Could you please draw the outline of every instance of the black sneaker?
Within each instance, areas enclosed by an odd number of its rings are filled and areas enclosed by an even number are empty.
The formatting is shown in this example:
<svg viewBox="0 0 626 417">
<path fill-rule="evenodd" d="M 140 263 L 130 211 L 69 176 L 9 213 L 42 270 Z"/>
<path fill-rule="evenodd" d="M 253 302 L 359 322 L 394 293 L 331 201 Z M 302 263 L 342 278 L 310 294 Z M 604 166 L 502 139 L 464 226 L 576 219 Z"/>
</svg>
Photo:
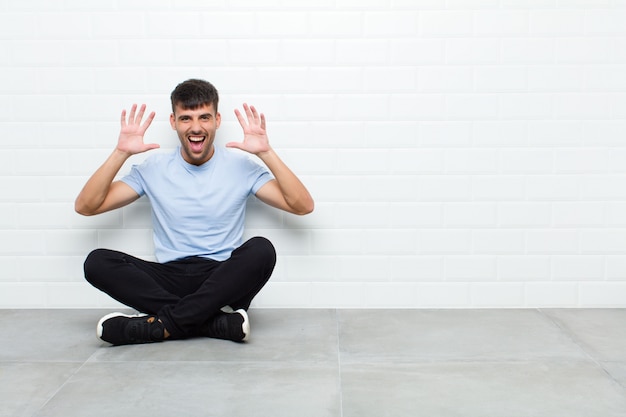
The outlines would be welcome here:
<svg viewBox="0 0 626 417">
<path fill-rule="evenodd" d="M 213 338 L 228 340 L 236 342 L 246 342 L 249 338 L 250 332 L 250 328 L 248 316 L 244 309 L 240 309 L 230 313 L 220 312 L 209 321 L 207 326 L 203 330 L 203 335 Z"/>
<path fill-rule="evenodd" d="M 156 342 L 164 341 L 164 325 L 153 315 L 128 315 L 117 312 L 104 316 L 99 322 L 97 326 L 97 334 L 99 338 L 114 345 L 136 344 Z"/>
</svg>

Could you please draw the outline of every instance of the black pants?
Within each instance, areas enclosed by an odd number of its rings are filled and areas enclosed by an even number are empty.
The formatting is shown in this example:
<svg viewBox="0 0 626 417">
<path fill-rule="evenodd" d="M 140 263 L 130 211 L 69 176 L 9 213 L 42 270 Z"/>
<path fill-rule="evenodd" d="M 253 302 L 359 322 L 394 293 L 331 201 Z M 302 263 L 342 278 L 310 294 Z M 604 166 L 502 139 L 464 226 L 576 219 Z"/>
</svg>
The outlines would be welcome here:
<svg viewBox="0 0 626 417">
<path fill-rule="evenodd" d="M 173 338 L 184 338 L 196 335 L 200 327 L 227 305 L 235 309 L 248 309 L 252 300 L 270 278 L 276 262 L 276 252 L 270 241 L 261 237 L 254 237 L 232 252 L 231 257 L 223 262 L 197 257 L 192 257 L 165 263 L 160 263 L 145 261 L 121 252 L 105 249 L 96 249 L 88 255 L 84 265 L 85 276 L 88 282 L 118 301 L 141 312 L 157 315 Z"/>
</svg>

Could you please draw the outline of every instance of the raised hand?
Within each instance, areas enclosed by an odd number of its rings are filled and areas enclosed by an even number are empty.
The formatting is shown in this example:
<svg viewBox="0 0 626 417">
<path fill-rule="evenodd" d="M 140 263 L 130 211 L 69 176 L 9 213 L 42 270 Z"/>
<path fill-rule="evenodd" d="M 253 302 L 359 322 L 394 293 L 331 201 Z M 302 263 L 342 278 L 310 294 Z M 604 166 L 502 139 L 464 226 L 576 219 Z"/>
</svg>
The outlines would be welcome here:
<svg viewBox="0 0 626 417">
<path fill-rule="evenodd" d="M 145 144 L 143 138 L 145 133 L 155 116 L 155 112 L 151 112 L 143 123 L 142 122 L 146 108 L 145 104 L 141 105 L 137 113 L 137 105 L 133 103 L 127 120 L 126 110 L 123 110 L 121 116 L 121 128 L 118 140 L 117 149 L 130 155 L 144 152 L 153 149 L 159 148 L 160 144 Z"/>
<path fill-rule="evenodd" d="M 230 142 L 225 145 L 226 147 L 237 148 L 256 155 L 270 150 L 269 140 L 266 131 L 266 122 L 264 114 L 258 112 L 255 107 L 244 103 L 243 106 L 246 117 L 244 117 L 238 109 L 235 109 L 236 116 L 243 130 L 244 135 L 243 142 Z"/>
</svg>

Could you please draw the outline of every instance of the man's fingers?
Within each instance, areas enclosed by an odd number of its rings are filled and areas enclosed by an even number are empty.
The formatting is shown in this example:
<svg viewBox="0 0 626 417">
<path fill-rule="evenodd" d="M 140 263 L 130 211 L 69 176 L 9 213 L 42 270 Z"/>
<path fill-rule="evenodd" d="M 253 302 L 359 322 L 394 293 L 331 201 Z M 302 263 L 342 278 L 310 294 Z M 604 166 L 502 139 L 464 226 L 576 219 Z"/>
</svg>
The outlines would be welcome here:
<svg viewBox="0 0 626 417">
<path fill-rule="evenodd" d="M 230 148 L 243 149 L 243 145 L 241 143 L 237 142 L 229 142 L 225 144 L 225 148 L 226 147 Z"/>
<path fill-rule="evenodd" d="M 239 110 L 237 109 L 234 110 L 234 111 L 237 118 L 242 128 L 246 129 L 247 124 L 243 116 Z"/>
<path fill-rule="evenodd" d="M 263 115 L 262 113 L 260 114 L 254 106 L 250 106 L 251 111 L 255 124 L 261 124 L 262 122 Z"/>
<path fill-rule="evenodd" d="M 146 105 L 144 104 L 142 104 L 140 108 L 138 114 L 137 112 L 136 118 L 133 122 L 133 123 L 138 124 L 140 124 L 143 117 L 146 109 Z"/>
<path fill-rule="evenodd" d="M 244 109 L 245 109 L 249 124 L 259 124 L 259 118 L 258 113 L 255 107 L 253 106 L 249 106 L 248 104 L 244 103 Z"/>
<path fill-rule="evenodd" d="M 244 110 L 248 119 L 249 122 L 252 117 L 252 113 L 250 108 L 247 103 L 245 103 L 243 104 Z"/>
<path fill-rule="evenodd" d="M 154 118 L 156 113 L 154 111 L 150 113 L 145 121 L 142 126 L 142 129 L 145 131 L 151 124 Z M 140 122 L 141 118 L 139 118 L 139 120 Z"/>
<path fill-rule="evenodd" d="M 155 112 L 151 112 L 146 119 L 142 125 L 141 124 L 143 118 L 146 110 L 146 106 L 147 105 L 143 104 L 139 107 L 139 111 L 137 113 L 137 104 L 132 104 L 130 112 L 128 115 L 126 109 L 122 110 L 121 117 L 121 124 L 122 128 L 126 127 L 129 125 L 141 125 L 141 127 L 144 131 L 149 127 L 155 116 Z"/>
<path fill-rule="evenodd" d="M 145 149 L 146 151 L 154 149 L 160 148 L 160 145 L 155 143 L 151 143 L 153 144 L 147 144 L 145 145 Z"/>
<path fill-rule="evenodd" d="M 126 126 L 126 110 L 124 109 L 121 114 L 121 126 L 124 127 Z"/>
<path fill-rule="evenodd" d="M 247 119 L 247 124 L 252 125 L 252 124 L 257 125 L 261 125 L 262 128 L 265 128 L 265 122 L 264 115 L 258 112 L 254 106 L 250 106 L 246 103 L 244 103 L 243 106 Z M 241 124 L 243 120 L 244 120 L 242 116 L 240 119 L 239 115 L 240 113 L 236 110 L 239 119 Z"/>
<path fill-rule="evenodd" d="M 128 122 L 131 124 L 133 124 L 135 120 L 135 112 L 136 114 L 137 105 L 135 104 L 133 104 L 128 118 Z"/>
</svg>

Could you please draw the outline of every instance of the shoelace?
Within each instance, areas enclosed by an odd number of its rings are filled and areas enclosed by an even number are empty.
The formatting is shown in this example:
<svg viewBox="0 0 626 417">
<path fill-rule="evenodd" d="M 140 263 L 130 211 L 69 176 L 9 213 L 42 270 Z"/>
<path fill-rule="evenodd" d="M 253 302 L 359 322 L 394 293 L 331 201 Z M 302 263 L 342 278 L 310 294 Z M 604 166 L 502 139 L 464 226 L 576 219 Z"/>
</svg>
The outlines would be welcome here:
<svg viewBox="0 0 626 417">
<path fill-rule="evenodd" d="M 137 319 L 133 320 L 128 324 L 127 331 L 128 337 L 131 341 L 135 342 L 140 341 L 153 341 L 160 340 L 160 330 L 158 323 L 154 317 L 150 317 L 145 320 Z"/>
<path fill-rule="evenodd" d="M 209 327 L 209 333 L 214 337 L 224 338 L 228 336 L 229 325 L 228 320 L 228 316 L 225 314 L 221 314 L 217 316 L 212 321 Z"/>
</svg>

